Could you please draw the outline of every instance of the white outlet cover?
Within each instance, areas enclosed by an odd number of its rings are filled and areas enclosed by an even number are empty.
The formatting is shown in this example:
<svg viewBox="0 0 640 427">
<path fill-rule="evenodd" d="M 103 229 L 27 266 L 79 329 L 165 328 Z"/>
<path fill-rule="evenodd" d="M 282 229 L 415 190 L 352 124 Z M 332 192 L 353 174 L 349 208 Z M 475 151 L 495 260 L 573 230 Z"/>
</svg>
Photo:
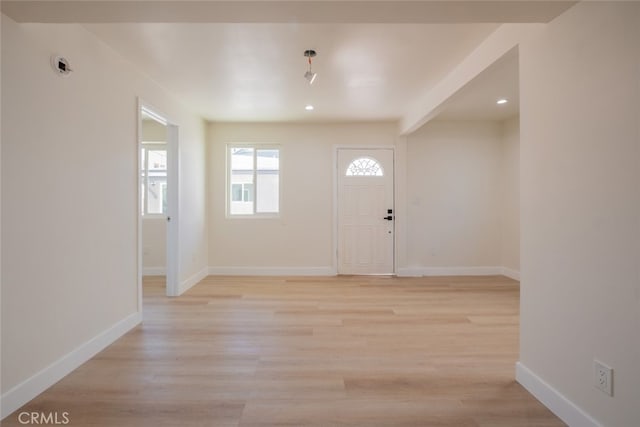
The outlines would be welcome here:
<svg viewBox="0 0 640 427">
<path fill-rule="evenodd" d="M 594 377 L 593 379 L 595 387 L 610 396 L 613 396 L 613 369 L 599 361 L 594 359 Z"/>
</svg>

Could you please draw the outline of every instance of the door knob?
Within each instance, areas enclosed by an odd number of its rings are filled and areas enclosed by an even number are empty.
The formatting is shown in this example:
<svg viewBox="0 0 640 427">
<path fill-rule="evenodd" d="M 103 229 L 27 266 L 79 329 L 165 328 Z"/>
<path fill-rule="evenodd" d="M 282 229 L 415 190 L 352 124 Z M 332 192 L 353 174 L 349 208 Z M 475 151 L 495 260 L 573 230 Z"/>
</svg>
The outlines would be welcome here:
<svg viewBox="0 0 640 427">
<path fill-rule="evenodd" d="M 384 219 L 389 221 L 393 220 L 393 216 L 390 215 L 383 218 Z"/>
</svg>

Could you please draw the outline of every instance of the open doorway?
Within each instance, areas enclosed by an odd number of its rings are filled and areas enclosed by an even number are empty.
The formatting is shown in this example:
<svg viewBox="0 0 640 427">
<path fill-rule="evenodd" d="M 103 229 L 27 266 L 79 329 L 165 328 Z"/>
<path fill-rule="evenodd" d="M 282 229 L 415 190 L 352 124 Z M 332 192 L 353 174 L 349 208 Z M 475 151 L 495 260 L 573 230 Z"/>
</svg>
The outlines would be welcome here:
<svg viewBox="0 0 640 427">
<path fill-rule="evenodd" d="M 178 140 L 178 127 L 169 120 L 167 116 L 140 101 L 139 110 L 139 130 L 138 153 L 139 179 L 139 218 L 138 253 L 140 297 L 139 303 L 141 311 L 143 277 L 155 277 L 154 283 L 164 283 L 168 297 L 178 295 Z"/>
</svg>

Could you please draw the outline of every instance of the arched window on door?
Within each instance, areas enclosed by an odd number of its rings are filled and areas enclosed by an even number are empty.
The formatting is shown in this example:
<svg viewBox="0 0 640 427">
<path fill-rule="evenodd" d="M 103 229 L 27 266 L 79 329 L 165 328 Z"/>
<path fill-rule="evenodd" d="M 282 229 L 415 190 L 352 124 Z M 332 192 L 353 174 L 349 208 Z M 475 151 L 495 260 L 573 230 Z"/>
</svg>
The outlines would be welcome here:
<svg viewBox="0 0 640 427">
<path fill-rule="evenodd" d="M 347 168 L 346 172 L 346 176 L 384 176 L 383 170 L 380 164 L 374 159 L 366 157 L 362 157 L 356 159 L 351 162 Z"/>
</svg>

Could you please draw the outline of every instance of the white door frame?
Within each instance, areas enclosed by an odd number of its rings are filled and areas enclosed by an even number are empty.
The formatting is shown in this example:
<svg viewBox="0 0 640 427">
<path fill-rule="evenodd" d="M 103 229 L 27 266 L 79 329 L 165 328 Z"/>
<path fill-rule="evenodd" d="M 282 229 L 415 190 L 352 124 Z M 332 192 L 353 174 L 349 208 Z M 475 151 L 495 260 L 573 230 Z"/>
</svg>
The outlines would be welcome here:
<svg viewBox="0 0 640 427">
<path fill-rule="evenodd" d="M 338 151 L 341 149 L 364 150 L 370 150 L 383 149 L 392 150 L 393 154 L 393 167 L 394 171 L 393 178 L 393 190 L 394 218 L 397 218 L 396 195 L 396 172 L 397 166 L 396 161 L 396 147 L 392 145 L 334 145 L 333 160 L 333 167 L 334 171 L 333 178 L 333 267 L 334 274 L 338 275 L 338 205 L 339 193 L 338 178 L 340 172 L 338 166 Z M 397 239 L 396 235 L 397 227 L 394 219 L 393 248 L 393 274 L 395 275 L 397 271 Z"/>
<path fill-rule="evenodd" d="M 166 257 L 166 292 L 167 296 L 180 296 L 179 252 L 179 173 L 179 126 L 168 120 L 167 127 L 167 149 L 168 154 L 167 171 L 167 234 Z"/>
<path fill-rule="evenodd" d="M 167 132 L 167 152 L 168 156 L 167 173 L 167 191 L 168 195 L 167 206 L 167 217 L 172 219 L 167 221 L 166 286 L 166 296 L 179 296 L 179 187 L 179 144 L 178 125 L 165 114 L 140 98 L 138 98 L 137 118 L 138 122 L 138 130 L 136 163 L 135 167 L 137 187 L 136 191 L 137 199 L 136 215 L 137 219 L 137 270 L 138 292 L 138 312 L 142 314 L 143 300 L 142 282 L 143 272 L 143 263 L 142 224 L 141 181 L 140 167 L 141 161 L 140 155 L 142 146 L 142 108 L 155 113 L 166 120 Z"/>
</svg>

